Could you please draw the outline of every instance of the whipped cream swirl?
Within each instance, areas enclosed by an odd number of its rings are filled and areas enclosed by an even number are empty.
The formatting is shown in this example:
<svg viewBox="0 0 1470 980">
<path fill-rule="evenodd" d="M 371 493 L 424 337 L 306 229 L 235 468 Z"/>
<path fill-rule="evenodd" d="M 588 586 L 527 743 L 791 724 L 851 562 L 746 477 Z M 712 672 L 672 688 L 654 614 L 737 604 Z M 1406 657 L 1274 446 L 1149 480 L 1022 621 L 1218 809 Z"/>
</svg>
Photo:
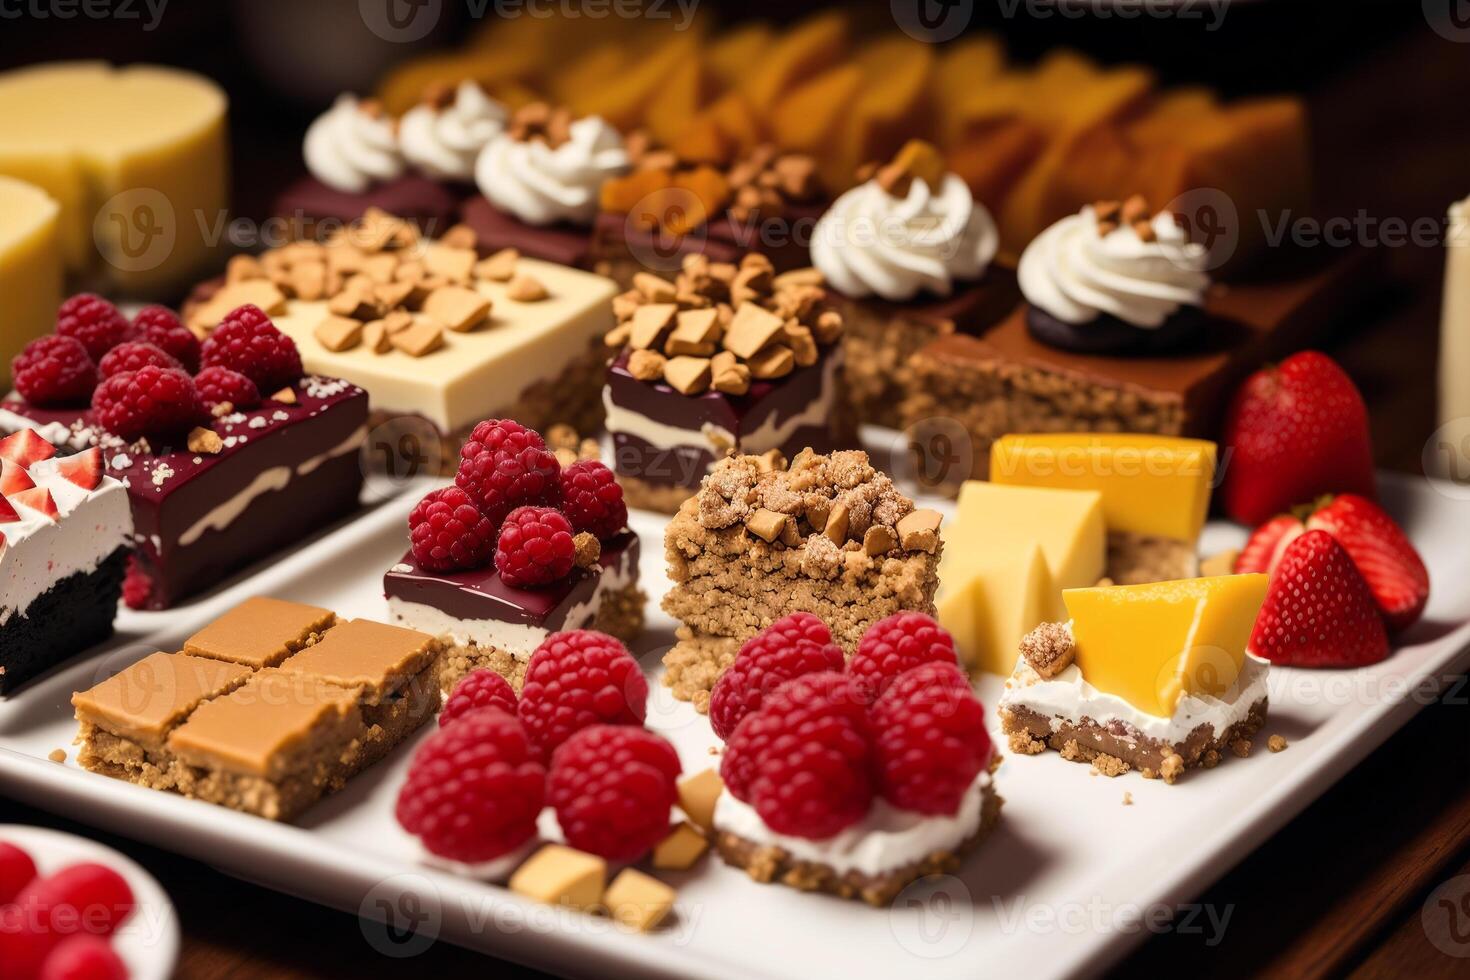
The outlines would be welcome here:
<svg viewBox="0 0 1470 980">
<path fill-rule="evenodd" d="M 485 146 L 504 130 L 508 115 L 504 106 L 489 96 L 475 82 L 460 83 L 452 102 L 442 107 L 426 103 L 414 107 L 401 118 L 399 129 L 399 140 L 406 159 L 426 175 L 439 180 L 469 181 L 473 179 L 476 160 Z"/>
<path fill-rule="evenodd" d="M 1156 329 L 1183 306 L 1202 306 L 1211 280 L 1205 269 L 1208 256 L 1204 246 L 1191 242 L 1170 214 L 1163 211 L 1151 219 L 1154 241 L 1145 241 L 1134 228 L 1124 223 L 1101 235 L 1096 214 L 1091 205 L 1045 229 L 1026 249 L 1019 262 L 1018 277 L 1021 290 L 1030 303 L 1059 320 L 1071 324 L 1086 324 L 1105 314 L 1142 329 Z"/>
<path fill-rule="evenodd" d="M 393 121 L 366 111 L 355 97 L 345 93 L 307 129 L 304 144 L 304 157 L 309 172 L 320 181 L 337 190 L 349 193 L 362 193 L 375 183 L 389 181 L 401 175 L 406 166 Z"/>
<path fill-rule="evenodd" d="M 547 225 L 562 221 L 590 226 L 598 210 L 600 189 L 604 182 L 627 171 L 630 162 L 619 132 L 599 117 L 589 116 L 571 123 L 569 140 L 554 148 L 539 139 L 519 141 L 505 132 L 488 142 L 476 163 L 475 176 L 480 190 L 492 204 L 531 225 Z"/>
<path fill-rule="evenodd" d="M 937 191 L 922 179 L 912 180 L 906 197 L 895 197 L 871 180 L 842 194 L 816 224 L 812 244 L 812 259 L 830 286 L 850 298 L 876 295 L 893 302 L 911 299 L 922 290 L 944 297 L 952 294 L 955 282 L 976 279 L 984 274 L 998 247 L 998 229 L 989 211 L 973 197 L 967 185 L 956 175 L 947 173 Z"/>
</svg>

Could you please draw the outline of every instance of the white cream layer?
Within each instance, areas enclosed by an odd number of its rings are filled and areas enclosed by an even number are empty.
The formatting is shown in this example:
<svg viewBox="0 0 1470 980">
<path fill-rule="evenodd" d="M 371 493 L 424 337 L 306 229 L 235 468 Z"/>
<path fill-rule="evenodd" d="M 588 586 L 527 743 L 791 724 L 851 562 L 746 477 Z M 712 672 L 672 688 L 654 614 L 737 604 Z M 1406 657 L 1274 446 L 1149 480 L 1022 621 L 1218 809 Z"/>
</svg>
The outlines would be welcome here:
<svg viewBox="0 0 1470 980">
<path fill-rule="evenodd" d="M 1202 724 L 1211 726 L 1216 737 L 1248 716 L 1252 705 L 1268 697 L 1269 662 L 1248 655 L 1233 686 L 1218 698 L 1203 694 L 1186 694 L 1181 697 L 1172 716 L 1163 717 L 1145 713 L 1120 697 L 1099 691 L 1084 679 L 1075 663 L 1050 679 L 1041 678 L 1021 657 L 1007 682 L 999 704 L 1000 709 L 1023 707 L 1050 719 L 1053 730 L 1088 719 L 1103 727 L 1117 721 L 1147 737 L 1171 744 L 1180 743 Z"/>
<path fill-rule="evenodd" d="M 105 475 L 97 488 L 88 492 L 56 472 L 57 459 L 34 463 L 28 472 L 35 485 L 49 490 L 60 515 L 56 522 L 20 504 L 14 505 L 22 520 L 0 525 L 0 532 L 6 543 L 0 558 L 0 626 L 21 613 L 58 582 L 73 575 L 92 572 L 117 549 L 131 543 L 133 527 L 127 491 L 119 481 Z"/>
<path fill-rule="evenodd" d="M 897 808 L 877 798 L 864 819 L 826 840 L 810 840 L 773 832 L 752 807 L 725 791 L 717 798 L 713 821 L 717 830 L 727 832 L 760 846 L 777 846 L 798 860 L 822 864 L 841 874 L 852 872 L 874 877 L 918 863 L 936 852 L 953 852 L 980 827 L 983 793 L 993 778 L 987 770 L 980 773 L 966 792 L 953 816 L 931 816 Z"/>
</svg>

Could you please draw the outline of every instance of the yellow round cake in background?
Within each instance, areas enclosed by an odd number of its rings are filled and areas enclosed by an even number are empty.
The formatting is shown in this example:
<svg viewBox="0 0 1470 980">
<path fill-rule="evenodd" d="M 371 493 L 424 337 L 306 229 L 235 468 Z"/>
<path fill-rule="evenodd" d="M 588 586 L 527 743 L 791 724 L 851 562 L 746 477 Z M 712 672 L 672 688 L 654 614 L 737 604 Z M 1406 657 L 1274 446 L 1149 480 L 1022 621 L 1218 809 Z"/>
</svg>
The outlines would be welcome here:
<svg viewBox="0 0 1470 980">
<path fill-rule="evenodd" d="M 0 378 L 8 390 L 11 360 L 27 342 L 50 331 L 62 296 L 64 269 L 60 233 L 60 207 L 44 190 L 22 181 L 0 175 Z"/>
</svg>

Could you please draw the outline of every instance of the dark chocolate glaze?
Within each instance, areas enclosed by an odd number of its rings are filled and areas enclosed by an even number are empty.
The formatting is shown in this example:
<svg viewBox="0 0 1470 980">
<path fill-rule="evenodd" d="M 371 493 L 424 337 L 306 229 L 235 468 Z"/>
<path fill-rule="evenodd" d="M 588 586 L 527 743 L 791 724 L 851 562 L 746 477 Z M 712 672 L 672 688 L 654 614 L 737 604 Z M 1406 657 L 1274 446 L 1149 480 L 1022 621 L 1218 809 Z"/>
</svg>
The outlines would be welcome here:
<svg viewBox="0 0 1470 980">
<path fill-rule="evenodd" d="M 469 571 L 446 573 L 431 572 L 421 568 L 410 550 L 400 561 L 407 571 L 389 570 L 384 577 L 385 597 L 429 606 L 457 619 L 471 621 L 496 621 L 543 628 L 553 632 L 562 629 L 572 608 L 588 601 L 595 591 L 602 574 L 628 560 L 636 576 L 639 558 L 639 539 L 633 531 L 625 531 L 601 543 L 600 572 L 577 568 L 561 580 L 534 588 L 515 588 L 507 585 L 492 565 Z"/>
<path fill-rule="evenodd" d="M 1109 314 L 1103 314 L 1084 324 L 1073 324 L 1059 319 L 1041 308 L 1026 304 L 1026 325 L 1031 336 L 1042 343 L 1063 350 L 1084 353 L 1131 355 L 1136 354 L 1159 354 L 1188 349 L 1205 334 L 1205 315 L 1200 307 L 1182 307 L 1156 328 L 1140 328 Z"/>
<path fill-rule="evenodd" d="M 311 176 L 303 177 L 287 187 L 277 198 L 273 207 L 274 215 L 289 222 L 298 238 L 314 237 L 316 223 L 325 221 L 346 224 L 357 220 L 372 206 L 415 223 L 427 234 L 439 236 L 452 224 L 461 200 L 473 192 L 471 187 L 440 182 L 418 174 L 409 173 L 360 193 L 345 192 L 332 187 Z"/>
<path fill-rule="evenodd" d="M 810 266 L 810 244 L 817 220 L 826 209 L 826 203 L 787 204 L 780 216 L 758 217 L 748 222 L 737 222 L 727 212 L 687 234 L 676 236 L 630 226 L 627 214 L 604 212 L 599 214 L 594 227 L 592 253 L 594 261 L 632 259 L 656 272 L 676 271 L 682 256 L 702 253 L 714 262 L 734 263 L 750 252 L 760 252 L 770 259 L 777 272 Z"/>
<path fill-rule="evenodd" d="M 476 233 L 478 251 L 484 257 L 506 248 L 514 248 L 527 257 L 583 269 L 591 269 L 591 229 L 568 224 L 545 226 L 530 225 L 496 208 L 483 196 L 475 194 L 462 203 L 458 219 Z"/>
</svg>

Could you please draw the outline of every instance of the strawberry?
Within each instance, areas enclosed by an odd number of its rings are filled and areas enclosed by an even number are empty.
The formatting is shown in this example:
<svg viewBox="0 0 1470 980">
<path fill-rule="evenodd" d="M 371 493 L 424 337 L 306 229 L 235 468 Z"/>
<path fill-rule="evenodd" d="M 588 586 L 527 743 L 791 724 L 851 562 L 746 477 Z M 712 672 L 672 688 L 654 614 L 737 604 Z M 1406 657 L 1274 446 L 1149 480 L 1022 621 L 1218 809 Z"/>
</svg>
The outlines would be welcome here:
<svg viewBox="0 0 1470 980">
<path fill-rule="evenodd" d="M 1421 558 L 1405 534 L 1389 515 L 1374 502 L 1358 495 L 1343 493 L 1319 508 L 1307 519 L 1306 528 L 1327 532 L 1343 547 L 1367 583 L 1390 630 L 1402 630 L 1416 621 L 1422 615 L 1429 593 L 1429 575 Z"/>
<path fill-rule="evenodd" d="M 34 463 L 50 458 L 55 455 L 56 449 L 32 429 L 27 428 L 18 431 L 0 440 L 0 459 L 5 459 L 27 468 Z"/>
<path fill-rule="evenodd" d="M 9 496 L 32 488 L 36 485 L 25 468 L 7 459 L 0 460 L 0 494 Z"/>
<path fill-rule="evenodd" d="M 25 506 L 40 513 L 53 522 L 57 521 L 59 517 L 59 511 L 48 489 L 36 487 L 10 496 L 11 501 Z"/>
<path fill-rule="evenodd" d="M 1282 514 L 1263 524 L 1254 531 L 1245 547 L 1236 559 L 1233 570 L 1236 574 L 1257 573 L 1269 573 L 1274 569 L 1287 545 L 1304 531 L 1304 527 L 1300 519 L 1292 515 Z"/>
<path fill-rule="evenodd" d="M 85 490 L 94 490 L 101 482 L 103 467 L 101 451 L 97 446 L 59 461 L 56 473 Z"/>
<path fill-rule="evenodd" d="M 21 517 L 12 504 L 4 496 L 0 496 L 0 523 L 8 523 L 20 521 Z"/>
<path fill-rule="evenodd" d="M 1252 526 L 1326 493 L 1354 493 L 1371 498 L 1376 496 L 1370 438 L 1364 401 L 1351 380 L 1333 360 L 1317 351 L 1304 351 L 1252 375 L 1235 394 L 1224 429 L 1227 449 L 1222 495 L 1225 510 L 1239 522 Z"/>
<path fill-rule="evenodd" d="M 1249 646 L 1252 653 L 1279 665 L 1310 667 L 1358 667 L 1377 662 L 1388 656 L 1389 646 L 1383 620 L 1370 588 L 1342 546 L 1326 531 L 1308 530 L 1290 543 L 1282 556 L 1257 619 Z"/>
</svg>

